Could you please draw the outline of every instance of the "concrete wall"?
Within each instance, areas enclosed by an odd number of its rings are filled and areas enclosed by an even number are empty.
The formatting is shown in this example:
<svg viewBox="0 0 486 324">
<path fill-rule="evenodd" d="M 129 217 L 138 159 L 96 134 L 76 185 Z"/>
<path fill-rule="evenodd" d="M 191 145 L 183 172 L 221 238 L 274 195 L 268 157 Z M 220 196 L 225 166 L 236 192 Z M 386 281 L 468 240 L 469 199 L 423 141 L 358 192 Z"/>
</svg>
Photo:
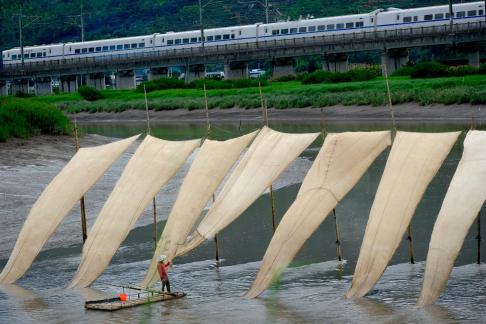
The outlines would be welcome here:
<svg viewBox="0 0 486 324">
<path fill-rule="evenodd" d="M 93 73 L 86 75 L 86 85 L 92 87 L 93 87 L 99 90 L 104 90 L 106 87 L 105 74 L 103 73 Z"/>
<path fill-rule="evenodd" d="M 185 80 L 188 83 L 198 79 L 201 79 L 205 77 L 205 74 L 206 68 L 204 64 L 198 64 L 196 65 L 190 65 L 186 67 Z"/>
<path fill-rule="evenodd" d="M 382 74 L 385 75 L 385 68 L 388 75 L 392 74 L 401 67 L 406 65 L 409 61 L 409 53 L 408 49 L 391 49 L 393 50 L 388 50 L 382 53 L 381 58 Z"/>
<path fill-rule="evenodd" d="M 168 77 L 169 73 L 169 69 L 166 67 L 157 67 L 153 68 L 150 68 L 149 72 L 148 73 L 148 79 L 149 81 L 162 78 L 164 77 Z"/>
<path fill-rule="evenodd" d="M 335 54 L 329 54 L 325 56 L 323 65 L 323 69 L 328 71 L 331 72 L 337 72 L 341 73 L 350 71 L 349 70 L 349 66 L 348 55 L 345 53 L 339 53 Z"/>
<path fill-rule="evenodd" d="M 7 83 L 6 81 L 1 81 L 0 79 L 0 96 L 8 96 L 8 92 Z"/>
<path fill-rule="evenodd" d="M 18 92 L 22 92 L 26 94 L 29 92 L 29 79 L 22 79 L 18 80 L 15 80 L 11 85 L 11 89 L 10 91 L 12 95 L 14 95 Z"/>
<path fill-rule="evenodd" d="M 66 93 L 70 93 L 77 92 L 78 88 L 78 79 L 77 75 L 66 75 L 60 77 L 60 92 Z"/>
</svg>

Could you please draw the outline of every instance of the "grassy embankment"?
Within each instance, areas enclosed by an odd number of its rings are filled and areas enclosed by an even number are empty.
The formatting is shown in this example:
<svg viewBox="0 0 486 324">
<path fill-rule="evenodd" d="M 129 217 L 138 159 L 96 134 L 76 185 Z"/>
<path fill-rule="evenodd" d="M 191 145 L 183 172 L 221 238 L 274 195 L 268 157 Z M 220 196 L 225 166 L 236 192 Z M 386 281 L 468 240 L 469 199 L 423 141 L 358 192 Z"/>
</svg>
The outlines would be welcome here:
<svg viewBox="0 0 486 324">
<path fill-rule="evenodd" d="M 263 89 L 268 107 L 280 109 L 310 107 L 323 107 L 337 105 L 362 105 L 381 106 L 387 103 L 385 83 L 381 76 L 369 81 L 334 83 L 304 84 L 298 81 L 280 82 L 269 82 Z M 390 77 L 390 82 L 393 104 L 414 102 L 421 105 L 440 104 L 486 104 L 486 75 L 471 75 L 470 76 L 423 79 L 412 79 L 407 76 L 400 76 Z M 79 112 L 83 111 L 92 112 L 118 112 L 130 109 L 145 109 L 143 93 L 127 90 L 107 90 L 102 92 L 105 98 L 94 102 L 87 102 L 78 94 L 66 94 L 34 98 L 39 102 L 54 104 L 70 112 Z M 192 110 L 203 108 L 203 93 L 201 89 L 173 89 L 153 91 L 148 94 L 149 104 L 150 109 L 159 110 L 186 109 Z M 252 87 L 240 89 L 208 89 L 209 107 L 225 109 L 236 107 L 247 109 L 260 108 L 260 101 L 257 88 Z"/>
<path fill-rule="evenodd" d="M 27 99 L 5 98 L 0 100 L 0 142 L 4 142 L 11 137 L 27 138 L 31 136 L 41 134 L 56 135 L 69 134 L 72 128 L 69 119 L 52 104 L 34 101 Z"/>
</svg>

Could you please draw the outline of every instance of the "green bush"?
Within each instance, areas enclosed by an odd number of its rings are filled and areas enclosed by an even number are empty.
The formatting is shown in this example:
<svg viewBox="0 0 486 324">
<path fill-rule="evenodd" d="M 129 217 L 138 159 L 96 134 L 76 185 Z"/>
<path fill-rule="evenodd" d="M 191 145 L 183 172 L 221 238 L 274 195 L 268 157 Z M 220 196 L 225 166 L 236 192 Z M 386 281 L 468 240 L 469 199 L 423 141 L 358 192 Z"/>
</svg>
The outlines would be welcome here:
<svg viewBox="0 0 486 324">
<path fill-rule="evenodd" d="M 98 90 L 92 87 L 86 86 L 81 86 L 78 88 L 78 92 L 85 100 L 93 102 L 94 101 L 99 100 L 104 98 L 104 95 Z"/>
<path fill-rule="evenodd" d="M 355 69 L 342 73 L 331 72 L 325 71 L 316 71 L 312 73 L 307 74 L 302 77 L 302 83 L 305 84 L 328 83 L 352 82 L 361 81 L 366 81 L 371 80 L 381 75 L 381 72 L 379 68 L 361 68 Z"/>
<path fill-rule="evenodd" d="M 297 76 L 295 75 L 289 74 L 291 75 L 289 75 L 282 76 L 273 80 L 276 82 L 286 82 L 293 81 L 297 79 Z"/>
<path fill-rule="evenodd" d="M 411 78 L 431 78 L 444 77 L 448 75 L 449 71 L 448 66 L 443 64 L 436 61 L 431 61 L 429 62 L 422 62 L 416 65 L 413 69 L 411 74 Z"/>
<path fill-rule="evenodd" d="M 26 93 L 22 91 L 18 91 L 15 93 L 15 97 L 20 98 L 29 98 L 34 97 L 34 94 L 32 94 Z"/>
<path fill-rule="evenodd" d="M 11 137 L 27 138 L 33 135 L 42 134 L 57 135 L 71 133 L 71 124 L 68 118 L 58 109 L 53 105 L 45 103 L 32 101 L 27 99 L 6 98 L 0 100 L 0 141 L 5 141 Z"/>
<path fill-rule="evenodd" d="M 137 86 L 136 92 L 144 93 L 144 85 L 147 93 L 154 91 L 160 90 L 175 89 L 184 89 L 188 87 L 184 80 L 180 80 L 177 78 L 168 78 L 164 77 L 164 78 L 157 79 L 149 81 L 143 82 Z"/>
<path fill-rule="evenodd" d="M 189 84 L 189 87 L 199 89 L 203 89 L 205 83 L 205 85 L 207 90 L 214 89 L 238 89 L 243 88 L 258 87 L 259 82 L 263 86 L 265 86 L 269 83 L 263 79 L 249 79 L 227 80 L 220 80 L 209 78 L 204 79 L 199 79 L 194 81 Z"/>
<path fill-rule="evenodd" d="M 475 67 L 465 65 L 467 66 L 449 67 L 448 71 L 448 75 L 451 76 L 459 76 L 474 75 L 479 73 L 479 69 Z"/>
</svg>

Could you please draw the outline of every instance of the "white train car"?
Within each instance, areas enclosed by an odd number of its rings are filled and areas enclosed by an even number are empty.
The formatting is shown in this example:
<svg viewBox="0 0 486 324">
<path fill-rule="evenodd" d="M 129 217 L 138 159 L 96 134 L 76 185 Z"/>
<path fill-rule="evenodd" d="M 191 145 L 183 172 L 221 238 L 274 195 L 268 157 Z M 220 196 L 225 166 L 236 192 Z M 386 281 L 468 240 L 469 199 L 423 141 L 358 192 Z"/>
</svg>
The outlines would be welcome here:
<svg viewBox="0 0 486 324">
<path fill-rule="evenodd" d="M 204 29 L 205 47 L 239 43 L 256 43 L 260 41 L 299 38 L 317 36 L 328 36 L 365 31 L 376 31 L 395 30 L 404 28 L 423 27 L 446 25 L 450 24 L 449 5 L 407 9 L 390 8 L 385 10 L 379 9 L 370 13 L 323 18 L 281 22 L 269 24 L 260 24 L 208 29 Z M 103 59 L 113 55 L 127 55 L 146 52 L 201 47 L 202 41 L 200 29 L 183 32 L 171 32 L 141 36 L 83 42 L 36 46 L 24 47 L 24 62 L 34 62 L 65 59 L 88 58 L 98 58 Z M 454 24 L 463 24 L 485 20 L 485 12 L 484 1 L 457 4 L 453 6 L 454 15 L 453 20 Z M 16 64 L 21 62 L 20 48 L 16 48 L 2 52 L 3 65 Z"/>
</svg>

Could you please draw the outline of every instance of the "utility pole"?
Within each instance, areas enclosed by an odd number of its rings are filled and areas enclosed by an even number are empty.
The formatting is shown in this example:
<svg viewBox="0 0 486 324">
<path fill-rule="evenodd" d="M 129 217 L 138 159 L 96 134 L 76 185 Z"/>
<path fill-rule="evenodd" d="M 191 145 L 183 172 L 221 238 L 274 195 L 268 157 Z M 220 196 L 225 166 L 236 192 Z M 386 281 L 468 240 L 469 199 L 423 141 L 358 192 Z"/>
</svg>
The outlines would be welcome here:
<svg viewBox="0 0 486 324">
<path fill-rule="evenodd" d="M 268 0 L 265 0 L 265 12 L 266 20 L 266 24 L 269 24 L 269 7 Z"/>
<path fill-rule="evenodd" d="M 23 38 L 23 19 L 22 8 L 20 8 L 20 11 L 18 16 L 19 34 L 19 43 L 21 55 L 21 62 L 22 68 L 24 65 L 24 57 Z"/>
<path fill-rule="evenodd" d="M 201 36 L 201 47 L 203 52 L 204 52 L 205 44 L 204 28 L 203 21 L 203 11 L 202 0 L 200 0 L 198 1 L 199 7 L 199 17 Z"/>
<path fill-rule="evenodd" d="M 81 0 L 81 9 L 80 16 L 81 38 L 81 42 L 83 42 L 85 41 L 84 28 L 84 15 L 83 11 L 84 7 L 84 2 L 85 1 Z"/>
<path fill-rule="evenodd" d="M 453 9 L 453 5 L 452 1 L 454 0 L 449 0 L 449 7 L 450 23 L 450 31 L 452 34 L 453 28 L 453 22 L 454 14 Z M 485 0 L 485 4 L 486 2 L 486 0 Z"/>
<path fill-rule="evenodd" d="M 24 16 L 22 11 L 22 7 L 20 7 L 19 10 L 18 17 L 19 39 L 19 43 L 21 58 L 21 62 L 22 68 L 24 65 L 24 56 L 23 33 L 23 29 L 30 25 L 30 24 L 37 23 L 42 18 L 39 16 Z M 25 23 L 24 21 L 25 18 Z"/>
</svg>

